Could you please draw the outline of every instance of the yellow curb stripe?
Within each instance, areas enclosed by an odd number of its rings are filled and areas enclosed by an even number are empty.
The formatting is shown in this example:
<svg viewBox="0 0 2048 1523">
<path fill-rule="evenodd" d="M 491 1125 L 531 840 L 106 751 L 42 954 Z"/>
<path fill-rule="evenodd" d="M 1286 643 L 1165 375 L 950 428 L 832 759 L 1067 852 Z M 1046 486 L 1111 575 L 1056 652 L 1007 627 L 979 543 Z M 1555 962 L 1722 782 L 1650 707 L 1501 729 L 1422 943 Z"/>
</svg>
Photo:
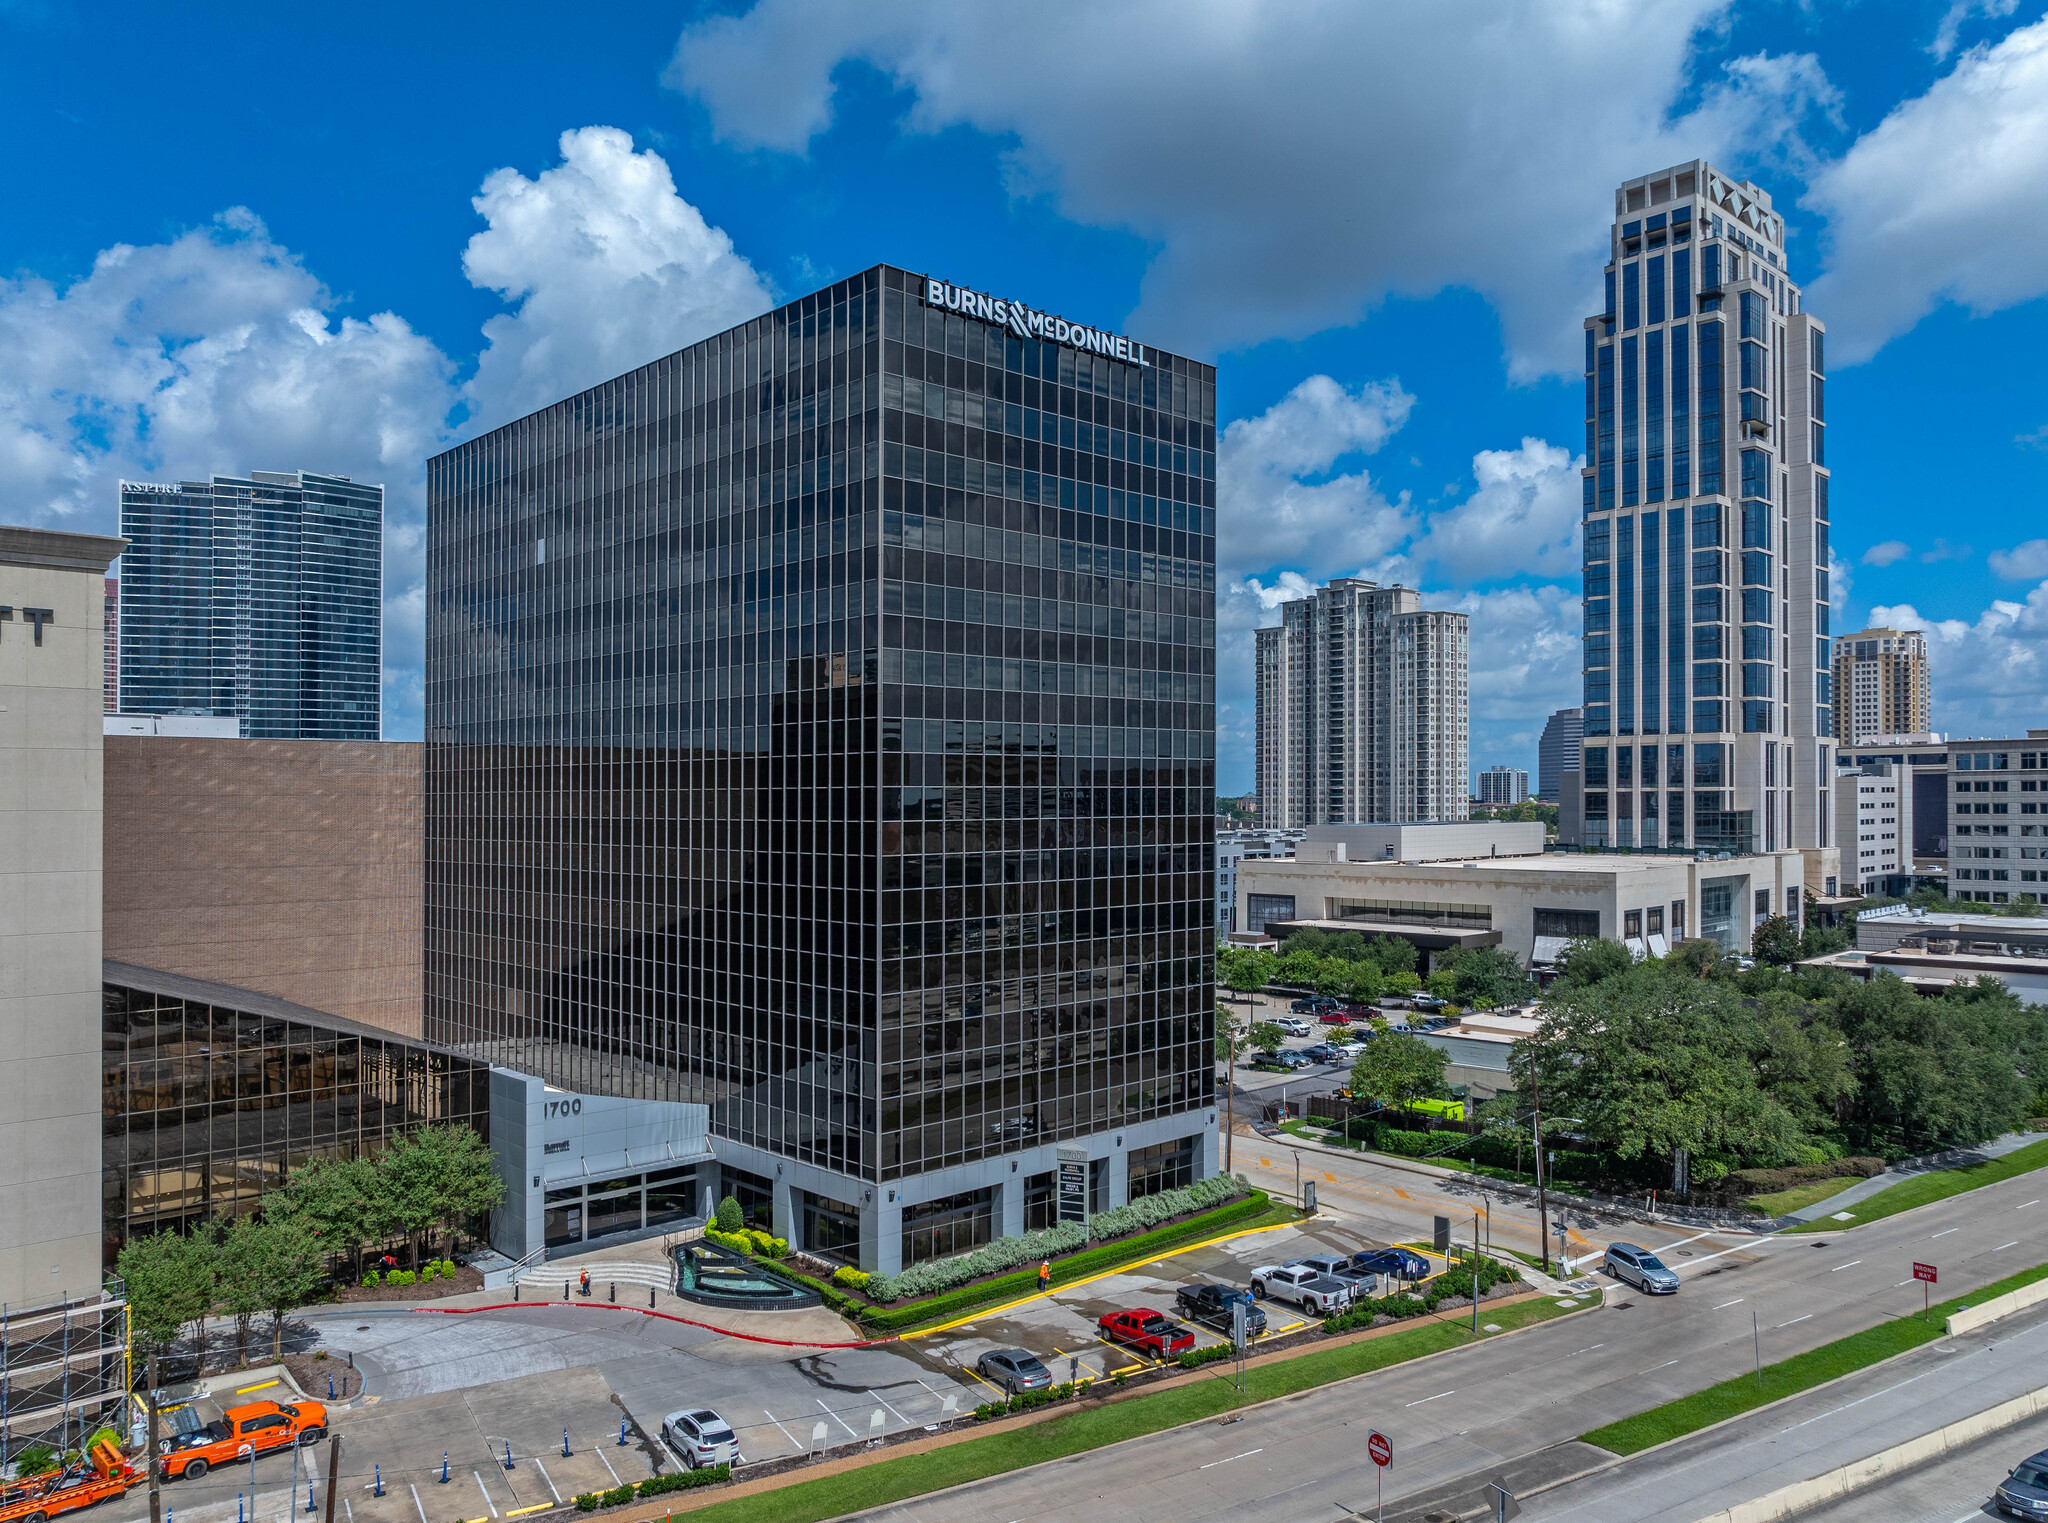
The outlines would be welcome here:
<svg viewBox="0 0 2048 1523">
<path fill-rule="evenodd" d="M 1012 1302 L 984 1308 L 945 1323 L 900 1335 L 902 1341 L 946 1331 L 984 1318 L 1004 1314 L 1041 1299 L 1115 1275 L 1129 1273 L 1154 1261 L 1140 1261 L 1078 1279 L 1061 1282 L 1051 1290 L 1033 1294 Z M 1300 1224 L 1292 1222 L 1281 1222 L 1221 1235 L 1178 1247 L 1158 1262 L 1163 1262 L 1200 1248 Z"/>
<path fill-rule="evenodd" d="M 548 1510 L 557 1504 L 552 1503 L 538 1504 L 512 1510 L 503 1515 L 507 1517 L 515 1517 L 542 1510 Z"/>
<path fill-rule="evenodd" d="M 278 1386 L 282 1382 L 276 1378 L 269 1381 L 247 1387 L 237 1389 L 235 1394 L 242 1394 Z"/>
</svg>

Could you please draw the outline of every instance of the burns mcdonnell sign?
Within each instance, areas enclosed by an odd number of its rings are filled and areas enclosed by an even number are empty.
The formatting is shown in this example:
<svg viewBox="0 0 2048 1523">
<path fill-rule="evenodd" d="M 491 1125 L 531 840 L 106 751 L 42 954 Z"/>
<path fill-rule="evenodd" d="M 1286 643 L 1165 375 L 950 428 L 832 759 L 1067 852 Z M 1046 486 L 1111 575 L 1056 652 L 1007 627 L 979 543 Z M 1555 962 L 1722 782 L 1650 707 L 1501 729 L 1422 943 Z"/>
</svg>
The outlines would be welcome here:
<svg viewBox="0 0 2048 1523">
<path fill-rule="evenodd" d="M 997 299 L 932 278 L 926 281 L 925 298 L 928 305 L 1004 326 L 1019 338 L 1039 338 L 1130 363 L 1150 366 L 1144 346 L 1133 340 L 1054 317 L 1016 302 Z"/>
</svg>

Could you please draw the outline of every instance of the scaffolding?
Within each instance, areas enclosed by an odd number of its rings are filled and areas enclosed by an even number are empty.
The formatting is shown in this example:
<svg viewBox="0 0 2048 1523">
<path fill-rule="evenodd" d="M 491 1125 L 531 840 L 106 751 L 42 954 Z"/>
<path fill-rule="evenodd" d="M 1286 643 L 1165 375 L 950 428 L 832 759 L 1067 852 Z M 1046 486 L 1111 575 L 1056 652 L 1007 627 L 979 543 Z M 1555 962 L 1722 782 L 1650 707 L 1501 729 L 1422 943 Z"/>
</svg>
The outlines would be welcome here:
<svg viewBox="0 0 2048 1523">
<path fill-rule="evenodd" d="M 120 1280 L 111 1277 L 98 1295 L 25 1306 L 0 1302 L 0 1461 L 10 1460 L 29 1443 L 45 1443 L 61 1452 L 84 1449 L 94 1429 L 118 1421 L 132 1385 L 126 1299 Z"/>
</svg>

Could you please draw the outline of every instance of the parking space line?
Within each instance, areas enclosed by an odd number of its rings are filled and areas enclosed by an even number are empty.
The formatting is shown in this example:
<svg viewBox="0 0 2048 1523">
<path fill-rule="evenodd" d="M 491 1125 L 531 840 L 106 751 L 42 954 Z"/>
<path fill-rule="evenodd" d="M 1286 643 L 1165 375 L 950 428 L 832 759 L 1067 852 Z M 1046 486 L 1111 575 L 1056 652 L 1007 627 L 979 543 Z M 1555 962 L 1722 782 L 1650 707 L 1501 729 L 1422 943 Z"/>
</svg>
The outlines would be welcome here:
<svg viewBox="0 0 2048 1523">
<path fill-rule="evenodd" d="M 624 1484 L 611 1465 L 604 1453 L 604 1448 L 602 1442 L 591 1446 L 593 1451 L 599 1458 L 613 1478 L 615 1486 Z"/>
<path fill-rule="evenodd" d="M 799 1452 L 806 1452 L 807 1446 L 799 1443 L 765 1407 L 761 1409 L 772 1425 L 776 1426 L 793 1448 Z"/>
<path fill-rule="evenodd" d="M 561 1505 L 562 1497 L 541 1461 L 536 1454 L 531 1461 L 539 1471 L 553 1496 L 556 1505 Z"/>
<path fill-rule="evenodd" d="M 873 1390 L 869 1390 L 865 1393 L 906 1425 L 910 1425 L 911 1421 Z"/>
<path fill-rule="evenodd" d="M 816 1404 L 853 1437 L 857 1439 L 861 1436 L 836 1412 L 831 1409 L 820 1399 L 816 1399 Z"/>
<path fill-rule="evenodd" d="M 420 1523 L 428 1523 L 417 1492 L 416 1486 L 409 1483 L 409 1487 L 420 1519 Z"/>
<path fill-rule="evenodd" d="M 486 1503 L 489 1514 L 494 1519 L 500 1516 L 494 1502 L 490 1497 L 478 1471 L 473 1470 L 473 1476 Z"/>
</svg>

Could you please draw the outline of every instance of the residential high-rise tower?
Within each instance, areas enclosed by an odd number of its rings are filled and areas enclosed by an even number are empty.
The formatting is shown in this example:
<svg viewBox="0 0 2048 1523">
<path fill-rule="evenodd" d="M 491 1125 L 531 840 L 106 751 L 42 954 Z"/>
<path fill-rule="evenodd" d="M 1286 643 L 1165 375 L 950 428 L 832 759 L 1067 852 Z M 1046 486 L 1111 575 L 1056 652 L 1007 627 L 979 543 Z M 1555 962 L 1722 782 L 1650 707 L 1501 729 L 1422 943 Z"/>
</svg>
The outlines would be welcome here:
<svg viewBox="0 0 2048 1523">
<path fill-rule="evenodd" d="M 805 1250 L 884 1270 L 1214 1174 L 1214 369 L 947 282 L 879 265 L 448 451 L 427 469 L 427 1034 L 573 1091 L 708 1104 L 722 1187 Z"/>
<path fill-rule="evenodd" d="M 381 732 L 382 488 L 336 476 L 258 471 L 244 478 L 216 476 L 205 482 L 120 484 L 120 528 L 130 544 L 121 561 L 118 672 L 121 712 L 133 714 L 204 714 L 237 719 L 243 738 L 377 740 Z"/>
<path fill-rule="evenodd" d="M 1834 643 L 1833 696 L 1834 734 L 1843 744 L 1857 745 L 1879 735 L 1925 734 L 1931 731 L 1931 705 L 1927 642 L 1923 632 L 1874 627 L 1837 638 Z"/>
<path fill-rule="evenodd" d="M 1735 851 L 1831 846 L 1833 763 L 1823 325 L 1807 311 L 1785 265 L 1784 225 L 1766 192 L 1697 160 L 1630 181 L 1617 189 L 1604 310 L 1585 321 L 1587 464 L 1584 469 L 1584 837 L 1589 844 L 1678 846 Z"/>
<path fill-rule="evenodd" d="M 1340 579 L 1282 607 L 1282 624 L 1256 633 L 1257 789 L 1260 825 L 1280 829 L 1339 823 L 1404 823 L 1466 819 L 1469 804 L 1468 617 L 1462 613 L 1425 611 L 1416 590 L 1358 579 Z"/>
</svg>

